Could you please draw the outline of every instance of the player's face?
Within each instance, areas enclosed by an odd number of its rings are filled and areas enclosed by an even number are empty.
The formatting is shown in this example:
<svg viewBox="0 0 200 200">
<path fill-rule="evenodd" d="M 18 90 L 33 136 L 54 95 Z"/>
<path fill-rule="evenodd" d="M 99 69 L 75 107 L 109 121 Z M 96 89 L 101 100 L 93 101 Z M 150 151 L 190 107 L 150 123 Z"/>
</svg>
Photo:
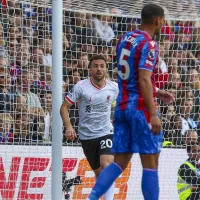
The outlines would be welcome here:
<svg viewBox="0 0 200 200">
<path fill-rule="evenodd" d="M 155 35 L 158 35 L 160 33 L 161 29 L 165 22 L 165 17 L 163 16 L 164 17 L 160 17 L 156 18 L 156 26 Z"/>
<path fill-rule="evenodd" d="M 91 77 L 92 77 L 98 81 L 99 81 L 105 78 L 107 73 L 107 66 L 104 60 L 99 59 L 97 60 L 93 60 L 91 64 L 90 73 Z"/>
</svg>

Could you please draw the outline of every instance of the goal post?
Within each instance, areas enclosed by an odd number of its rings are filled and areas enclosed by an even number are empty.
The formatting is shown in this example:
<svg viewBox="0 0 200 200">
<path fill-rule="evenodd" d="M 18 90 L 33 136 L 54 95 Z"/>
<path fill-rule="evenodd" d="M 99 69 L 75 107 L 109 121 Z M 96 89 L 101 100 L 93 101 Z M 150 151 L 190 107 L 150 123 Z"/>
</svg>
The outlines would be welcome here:
<svg viewBox="0 0 200 200">
<path fill-rule="evenodd" d="M 78 139 L 70 143 L 64 136 L 65 129 L 62 125 L 59 110 L 62 102 L 67 94 L 79 80 L 89 77 L 88 64 L 90 57 L 97 54 L 102 54 L 106 56 L 108 61 L 108 78 L 116 82 L 117 77 L 116 58 L 116 44 L 121 35 L 127 32 L 138 28 L 141 22 L 140 11 L 145 4 L 152 2 L 164 7 L 166 15 L 166 21 L 159 36 L 155 37 L 159 50 L 159 58 L 155 72 L 155 79 L 157 87 L 168 91 L 175 96 L 175 103 L 167 106 L 158 101 L 158 108 L 161 114 L 166 148 L 162 148 L 159 164 L 160 200 L 178 200 L 178 193 L 176 187 L 178 170 L 188 157 L 185 146 L 186 142 L 196 141 L 200 134 L 200 120 L 199 116 L 200 110 L 200 80 L 199 76 L 200 70 L 200 4 L 194 0 L 171 0 L 165 1 L 139 0 L 135 1 L 125 0 L 102 0 L 0 0 L 0 127 L 0 200 L 28 199 L 33 200 L 42 199 L 47 200 L 54 199 L 58 200 L 63 199 L 83 200 L 87 198 L 95 182 L 95 177 L 85 157 Z M 133 199 L 142 200 L 142 192 L 140 188 L 142 171 L 139 156 L 134 155 L 127 169 L 115 182 L 115 200 Z M 69 113 L 73 127 L 78 131 L 78 107 L 76 103 L 71 108 Z M 112 119 L 116 102 L 112 102 Z"/>
<path fill-rule="evenodd" d="M 62 120 L 60 116 L 60 108 L 62 104 L 62 85 L 63 83 L 61 78 L 63 74 L 62 67 L 63 69 L 62 60 L 62 33 L 62 27 L 63 25 L 62 20 L 63 0 L 53 0 L 52 3 L 52 69 L 52 124 L 52 182 L 51 186 L 52 198 L 50 199 L 55 200 L 62 199 L 62 134 Z"/>
</svg>

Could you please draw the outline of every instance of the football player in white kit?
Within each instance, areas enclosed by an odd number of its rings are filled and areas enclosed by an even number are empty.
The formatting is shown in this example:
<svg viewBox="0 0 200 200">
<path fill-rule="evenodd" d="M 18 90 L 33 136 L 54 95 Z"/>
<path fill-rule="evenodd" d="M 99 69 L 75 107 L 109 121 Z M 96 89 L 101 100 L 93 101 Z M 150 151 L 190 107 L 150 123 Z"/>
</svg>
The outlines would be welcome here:
<svg viewBox="0 0 200 200">
<path fill-rule="evenodd" d="M 78 132 L 84 153 L 91 167 L 94 172 L 97 178 L 102 169 L 106 167 L 109 163 L 113 162 L 114 157 L 111 151 L 112 144 L 113 128 L 110 117 L 111 113 L 111 106 L 113 101 L 115 101 L 118 95 L 118 87 L 117 83 L 111 81 L 106 78 L 107 74 L 107 61 L 103 55 L 96 55 L 91 58 L 89 65 L 90 78 L 83 80 L 79 81 L 69 93 L 66 97 L 61 107 L 60 112 L 61 116 L 66 127 L 66 137 L 70 140 L 74 140 L 77 136 L 70 122 L 69 114 L 68 110 L 76 101 L 78 102 L 79 118 Z M 110 188 L 104 196 L 105 200 L 114 200 L 114 186 L 111 186 Z"/>
</svg>

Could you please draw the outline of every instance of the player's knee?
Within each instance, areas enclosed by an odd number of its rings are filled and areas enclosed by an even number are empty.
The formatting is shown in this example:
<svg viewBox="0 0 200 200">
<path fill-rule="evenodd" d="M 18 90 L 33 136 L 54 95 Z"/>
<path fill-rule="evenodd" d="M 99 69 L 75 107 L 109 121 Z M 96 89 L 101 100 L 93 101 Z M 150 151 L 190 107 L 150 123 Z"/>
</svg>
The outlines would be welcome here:
<svg viewBox="0 0 200 200">
<path fill-rule="evenodd" d="M 143 165 L 143 168 L 154 169 L 158 169 L 158 165 L 154 163 L 148 163 L 145 165 Z"/>
<path fill-rule="evenodd" d="M 115 157 L 114 162 L 124 171 L 127 167 L 132 157 L 132 153 L 122 153 L 118 154 L 115 154 Z"/>
<path fill-rule="evenodd" d="M 158 156 L 160 155 L 140 155 L 143 168 L 156 169 L 158 169 Z"/>
<path fill-rule="evenodd" d="M 108 166 L 108 165 L 114 161 L 114 156 L 112 155 L 102 155 L 100 158 L 100 165 L 101 169 L 103 169 Z"/>
<path fill-rule="evenodd" d="M 103 161 L 101 164 L 101 169 L 103 169 L 107 167 L 111 162 L 109 160 L 107 161 Z"/>
</svg>

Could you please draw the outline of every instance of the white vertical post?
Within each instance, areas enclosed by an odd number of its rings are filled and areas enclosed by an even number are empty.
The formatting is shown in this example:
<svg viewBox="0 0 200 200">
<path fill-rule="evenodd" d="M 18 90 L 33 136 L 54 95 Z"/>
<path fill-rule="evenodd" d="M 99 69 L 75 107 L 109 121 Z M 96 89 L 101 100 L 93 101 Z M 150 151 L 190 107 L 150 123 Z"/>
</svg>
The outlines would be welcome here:
<svg viewBox="0 0 200 200">
<path fill-rule="evenodd" d="M 62 121 L 60 115 L 60 107 L 62 103 L 62 67 L 63 69 L 62 60 L 62 15 L 63 11 L 62 0 L 52 0 L 52 60 L 53 64 L 52 77 L 52 113 L 52 182 L 51 187 L 52 193 L 52 200 L 62 200 Z"/>
</svg>

